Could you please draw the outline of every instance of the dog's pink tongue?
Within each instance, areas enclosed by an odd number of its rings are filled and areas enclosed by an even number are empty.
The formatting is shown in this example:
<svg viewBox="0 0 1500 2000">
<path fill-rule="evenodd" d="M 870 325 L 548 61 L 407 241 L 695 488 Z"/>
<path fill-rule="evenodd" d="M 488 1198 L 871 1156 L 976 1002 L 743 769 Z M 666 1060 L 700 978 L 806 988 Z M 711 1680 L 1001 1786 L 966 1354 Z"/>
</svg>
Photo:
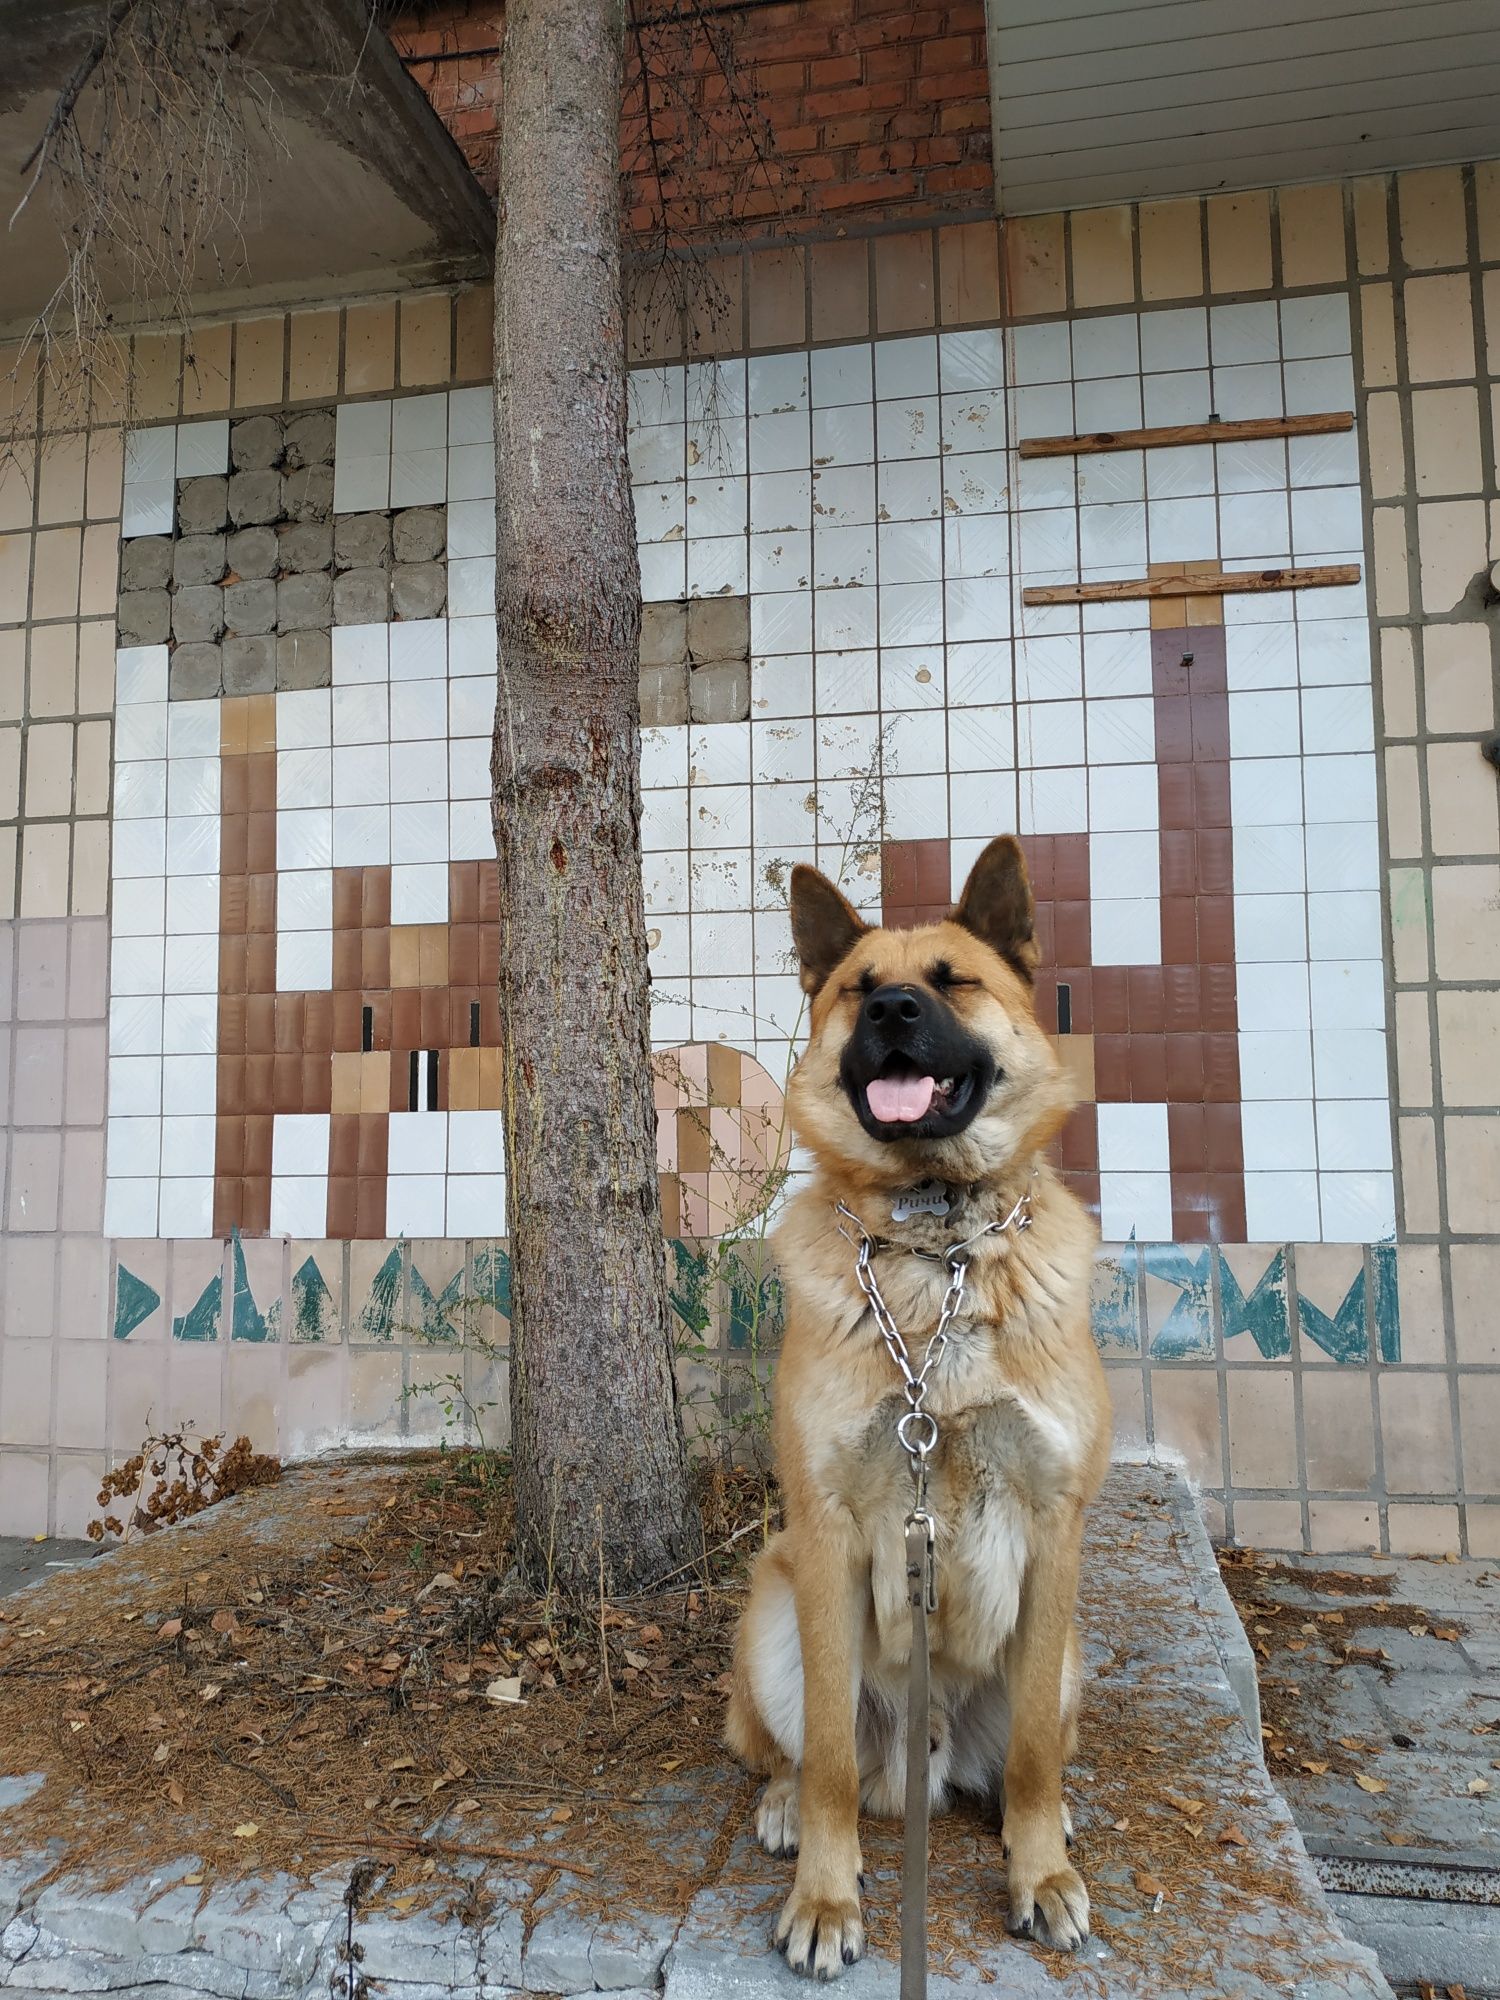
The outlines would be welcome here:
<svg viewBox="0 0 1500 2000">
<path fill-rule="evenodd" d="M 935 1080 L 929 1076 L 916 1077 L 890 1077 L 873 1079 L 867 1086 L 867 1097 L 871 1112 L 882 1123 L 918 1122 L 927 1114 L 935 1089 Z"/>
</svg>

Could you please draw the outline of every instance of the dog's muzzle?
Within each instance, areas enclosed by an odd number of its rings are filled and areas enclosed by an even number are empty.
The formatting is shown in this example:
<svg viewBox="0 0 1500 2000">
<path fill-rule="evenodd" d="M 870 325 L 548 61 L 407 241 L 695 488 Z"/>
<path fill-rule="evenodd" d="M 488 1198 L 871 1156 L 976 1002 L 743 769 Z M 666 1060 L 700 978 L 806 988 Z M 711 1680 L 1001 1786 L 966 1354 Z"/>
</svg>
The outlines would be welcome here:
<svg viewBox="0 0 1500 2000">
<path fill-rule="evenodd" d="M 878 988 L 864 999 L 855 1031 L 846 1046 L 840 1065 L 841 1080 L 866 1131 L 882 1142 L 941 1139 L 960 1133 L 976 1116 L 997 1079 L 996 1066 L 987 1046 L 965 1028 L 943 998 L 918 986 L 890 984 Z"/>
</svg>

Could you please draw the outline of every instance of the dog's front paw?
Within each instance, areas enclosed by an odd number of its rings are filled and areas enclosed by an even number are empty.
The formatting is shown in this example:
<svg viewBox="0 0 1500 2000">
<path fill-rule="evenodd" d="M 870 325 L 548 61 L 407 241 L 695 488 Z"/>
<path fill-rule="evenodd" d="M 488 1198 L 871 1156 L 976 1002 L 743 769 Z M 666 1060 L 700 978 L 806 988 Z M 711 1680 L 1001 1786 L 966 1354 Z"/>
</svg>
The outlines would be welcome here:
<svg viewBox="0 0 1500 2000">
<path fill-rule="evenodd" d="M 1090 1904 L 1087 1890 L 1077 1871 L 1065 1864 L 1042 1872 L 1029 1869 L 1013 1855 L 1008 1872 L 1008 1909 L 1005 1926 L 1010 1933 L 1062 1950 L 1075 1951 L 1089 1935 Z"/>
<path fill-rule="evenodd" d="M 799 1781 L 795 1774 L 772 1778 L 762 1794 L 756 1810 L 756 1832 L 762 1847 L 771 1856 L 794 1856 L 798 1852 L 800 1828 Z"/>
<path fill-rule="evenodd" d="M 833 1979 L 864 1954 L 864 1932 L 857 1897 L 842 1898 L 814 1895 L 795 1887 L 781 1911 L 774 1934 L 776 1944 L 795 1971 L 824 1980 Z"/>
</svg>

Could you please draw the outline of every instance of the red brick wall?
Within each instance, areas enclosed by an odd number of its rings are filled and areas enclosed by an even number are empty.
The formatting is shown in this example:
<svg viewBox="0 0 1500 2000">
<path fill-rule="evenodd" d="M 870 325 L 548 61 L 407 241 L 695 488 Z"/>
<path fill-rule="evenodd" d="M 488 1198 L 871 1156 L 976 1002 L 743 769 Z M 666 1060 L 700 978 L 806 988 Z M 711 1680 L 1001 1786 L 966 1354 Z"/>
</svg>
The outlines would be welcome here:
<svg viewBox="0 0 1500 2000">
<path fill-rule="evenodd" d="M 681 5 L 657 9 L 631 31 L 622 119 L 622 149 L 629 228 L 643 243 L 666 232 L 675 241 L 702 245 L 738 236 L 832 235 L 853 225 L 987 210 L 990 203 L 989 111 L 982 0 L 786 0 L 702 9 Z M 392 38 L 487 187 L 493 190 L 500 112 L 498 62 L 504 8 L 495 0 L 455 0 L 397 20 Z"/>
</svg>

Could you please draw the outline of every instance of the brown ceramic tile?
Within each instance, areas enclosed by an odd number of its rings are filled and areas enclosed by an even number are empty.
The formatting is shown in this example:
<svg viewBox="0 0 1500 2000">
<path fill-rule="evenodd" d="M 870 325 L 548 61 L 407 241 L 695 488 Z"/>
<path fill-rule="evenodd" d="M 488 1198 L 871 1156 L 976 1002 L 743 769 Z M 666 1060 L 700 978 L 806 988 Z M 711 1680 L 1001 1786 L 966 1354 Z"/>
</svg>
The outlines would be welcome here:
<svg viewBox="0 0 1500 2000">
<path fill-rule="evenodd" d="M 1211 1173 L 1233 1176 L 1243 1173 L 1243 1148 L 1240 1104 L 1234 1103 L 1205 1103 L 1204 1112 L 1206 1163 Z"/>
<path fill-rule="evenodd" d="M 220 860 L 221 876 L 244 876 L 248 866 L 249 814 L 222 814 L 220 822 Z"/>
<path fill-rule="evenodd" d="M 272 1168 L 273 1120 L 269 1115 L 250 1115 L 244 1121 L 244 1174 L 251 1177 L 269 1177 Z"/>
<path fill-rule="evenodd" d="M 499 897 L 498 860 L 485 859 L 478 862 L 479 896 L 479 922 L 486 925 L 498 925 L 500 908 Z"/>
<path fill-rule="evenodd" d="M 247 956 L 247 990 L 250 995 L 275 996 L 277 984 L 276 968 L 277 952 L 277 941 L 274 934 L 253 932 L 246 938 Z"/>
<path fill-rule="evenodd" d="M 273 1109 L 278 1114 L 303 1112 L 303 1059 L 295 1055 L 278 1055 L 273 1058 Z"/>
<path fill-rule="evenodd" d="M 218 1008 L 218 1040 L 220 1054 L 227 1056 L 242 1055 L 247 1052 L 247 1001 L 245 996 L 220 993 Z"/>
<path fill-rule="evenodd" d="M 479 916 L 478 863 L 471 861 L 449 863 L 449 920 L 456 925 L 478 924 Z"/>
<path fill-rule="evenodd" d="M 1161 826 L 1164 830 L 1191 829 L 1196 825 L 1193 774 L 1190 764 L 1163 763 L 1158 765 L 1158 791 Z"/>
<path fill-rule="evenodd" d="M 1173 1176 L 1205 1170 L 1207 1163 L 1207 1153 L 1204 1108 L 1199 1102 L 1180 1101 L 1168 1103 L 1169 1161 Z M 1169 1046 L 1174 1041 L 1188 1038 L 1169 1038 Z"/>
<path fill-rule="evenodd" d="M 1124 1034 L 1129 1028 L 1128 969 L 1123 967 L 1095 967 L 1092 980 L 1092 1026 L 1095 1033 Z"/>
<path fill-rule="evenodd" d="M 275 725 L 276 706 L 274 693 L 246 697 L 245 750 L 250 754 L 265 751 L 274 751 L 276 747 Z"/>
<path fill-rule="evenodd" d="M 421 994 L 413 985 L 392 992 L 390 997 L 392 1013 L 390 1047 L 404 1054 L 419 1046 L 421 1035 Z"/>
<path fill-rule="evenodd" d="M 1035 901 L 1051 900 L 1053 895 L 1054 868 L 1053 863 L 1055 836 L 1033 835 L 1027 837 L 1022 846 Z"/>
<path fill-rule="evenodd" d="M 342 980 L 336 980 L 337 989 L 332 996 L 333 1048 L 342 1051 L 359 1051 L 363 1046 L 362 1021 L 362 997 L 358 990 L 349 989 Z M 335 936 L 335 952 L 339 942 Z"/>
<path fill-rule="evenodd" d="M 362 914 L 362 869 L 341 866 L 333 871 L 333 929 L 338 930 L 354 930 L 361 928 Z"/>
<path fill-rule="evenodd" d="M 1115 1103 L 1128 1102 L 1130 1098 L 1130 1076 L 1129 1053 L 1131 1037 L 1124 1034 L 1103 1034 L 1096 1032 L 1094 1039 L 1095 1078 L 1099 1103 Z"/>
<path fill-rule="evenodd" d="M 1096 1218 L 1100 1208 L 1100 1181 L 1098 1172 L 1082 1172 L 1075 1170 L 1066 1170 L 1061 1176 L 1065 1184 L 1075 1196 Z"/>
<path fill-rule="evenodd" d="M 1199 885 L 1195 830 L 1177 827 L 1163 830 L 1160 836 L 1161 892 L 1165 897 L 1196 894 Z"/>
<path fill-rule="evenodd" d="M 1163 972 L 1161 967 L 1137 966 L 1127 968 L 1130 1030 L 1132 1034 L 1159 1034 L 1165 1030 L 1165 1011 Z"/>
<path fill-rule="evenodd" d="M 331 1108 L 331 1065 L 329 1056 L 314 1056 L 305 1054 L 301 1057 L 302 1071 L 302 1109 L 309 1113 L 327 1113 Z"/>
<path fill-rule="evenodd" d="M 1234 890 L 1232 832 L 1228 826 L 1199 828 L 1196 834 L 1196 848 L 1198 877 L 1197 886 L 1199 895 L 1218 897 L 1232 897 Z"/>
<path fill-rule="evenodd" d="M 358 1171 L 359 1137 L 359 1118 L 357 1112 L 351 1114 L 341 1105 L 336 1105 L 330 1118 L 329 1135 L 329 1174 L 352 1178 Z"/>
<path fill-rule="evenodd" d="M 248 1054 L 267 1055 L 274 1053 L 274 993 L 250 994 L 245 1001 L 246 1036 L 245 1043 Z"/>
<path fill-rule="evenodd" d="M 482 992 L 481 1001 L 480 1038 L 482 1048 L 498 1050 L 502 1044 L 502 1034 L 499 995 L 492 981 Z M 486 1105 L 482 1108 L 498 1108 L 498 1098 L 495 1107 Z"/>
<path fill-rule="evenodd" d="M 1035 941 L 1041 965 L 1050 967 L 1056 964 L 1056 942 L 1055 938 L 1056 904 L 1048 897 L 1035 902 L 1033 920 Z"/>
<path fill-rule="evenodd" d="M 445 1044 L 447 1024 L 447 992 L 440 988 L 424 988 L 421 993 L 421 1029 L 420 1046 L 424 1049 L 435 1049 Z"/>
<path fill-rule="evenodd" d="M 329 1054 L 333 1047 L 333 994 L 319 991 L 307 993 L 304 997 L 304 1047 L 309 1054 Z"/>
<path fill-rule="evenodd" d="M 498 987 L 500 942 L 498 927 L 481 923 L 479 938 L 479 982 L 483 987 L 493 990 Z"/>
<path fill-rule="evenodd" d="M 931 839 L 915 842 L 914 899 L 919 905 L 938 906 L 946 910 L 952 906 L 952 865 L 950 845 L 946 839 Z"/>
<path fill-rule="evenodd" d="M 1207 1177 L 1200 1174 L 1179 1174 L 1174 1172 L 1172 1179 L 1172 1206 L 1174 1239 L 1179 1242 L 1206 1242 L 1211 1240 L 1213 1232 L 1212 1206 Z"/>
<path fill-rule="evenodd" d="M 260 752 L 243 759 L 246 773 L 247 809 L 251 812 L 274 812 L 277 808 L 277 760 L 274 752 Z"/>
<path fill-rule="evenodd" d="M 360 1178 L 357 1183 L 357 1233 L 360 1238 L 378 1240 L 385 1237 L 386 1198 L 386 1179 L 383 1172 L 379 1177 Z"/>
<path fill-rule="evenodd" d="M 1232 897 L 1217 894 L 1199 897 L 1197 905 L 1197 927 L 1200 963 L 1205 964 L 1233 965 L 1235 961 L 1234 908 Z"/>
<path fill-rule="evenodd" d="M 357 1114 L 360 1108 L 362 1059 L 358 1052 L 339 1052 L 331 1057 L 331 1106 L 336 1127 L 342 1114 Z"/>
<path fill-rule="evenodd" d="M 1133 1034 L 1128 1042 L 1129 1095 L 1132 1102 L 1161 1103 L 1167 1098 L 1166 1069 L 1166 1037 L 1162 1034 Z"/>
<path fill-rule="evenodd" d="M 1061 901 L 1088 901 L 1090 894 L 1088 836 L 1082 834 L 1054 835 L 1053 864 L 1054 896 Z"/>
<path fill-rule="evenodd" d="M 481 1049 L 480 1074 L 480 1110 L 497 1110 L 502 1108 L 504 1087 L 501 1050 L 496 1046 L 486 1046 Z"/>
<path fill-rule="evenodd" d="M 221 875 L 219 902 L 219 935 L 243 935 L 247 927 L 248 883 L 242 875 Z"/>
<path fill-rule="evenodd" d="M 450 926 L 447 933 L 448 963 L 448 983 L 451 988 L 466 987 L 477 987 L 479 979 L 479 927 L 477 923 Z M 467 1041 L 467 1025 L 461 1039 Z"/>
<path fill-rule="evenodd" d="M 213 1211 L 213 1229 L 216 1236 L 227 1237 L 238 1224 L 239 1216 L 239 1179 L 215 1176 Z"/>
<path fill-rule="evenodd" d="M 1098 1171 L 1098 1131 L 1097 1108 L 1094 1104 L 1081 1104 L 1075 1107 L 1064 1126 L 1058 1142 L 1058 1158 L 1061 1168 L 1078 1171 Z"/>
<path fill-rule="evenodd" d="M 1201 1109 L 1205 1083 L 1205 1063 L 1204 1036 L 1190 1033 L 1173 1033 L 1165 1036 L 1166 1058 L 1166 1097 L 1170 1107 L 1181 1106 Z M 1200 1152 L 1199 1165 L 1204 1163 Z"/>
<path fill-rule="evenodd" d="M 280 993 L 275 996 L 275 1052 L 279 1054 L 300 1053 L 304 1046 L 304 997 L 299 993 Z"/>
<path fill-rule="evenodd" d="M 1225 1104 L 1238 1104 L 1240 1100 L 1241 1082 L 1238 1064 L 1238 1036 L 1215 1031 L 1202 1036 L 1204 1069 L 1203 1095 L 1206 1101 Z"/>
<path fill-rule="evenodd" d="M 403 1112 L 411 1109 L 411 1066 L 412 1050 L 394 1048 L 389 1054 L 389 1092 L 388 1107 L 391 1112 Z"/>
<path fill-rule="evenodd" d="M 245 1120 L 243 1116 L 220 1116 L 216 1120 L 215 1143 L 215 1178 L 236 1178 L 243 1174 L 245 1163 Z"/>
<path fill-rule="evenodd" d="M 360 941 L 361 985 L 366 989 L 387 989 L 398 982 L 392 980 L 391 941 L 394 934 L 389 928 L 364 929 L 359 935 Z"/>
<path fill-rule="evenodd" d="M 1070 1033 L 1077 1036 L 1092 1035 L 1095 1027 L 1094 988 L 1095 970 L 1087 965 L 1069 968 L 1059 968 L 1054 975 L 1056 982 L 1066 982 L 1069 988 L 1071 1019 Z"/>
<path fill-rule="evenodd" d="M 245 1108 L 248 1113 L 269 1115 L 274 1111 L 273 1070 L 274 1057 L 268 1053 L 248 1055 L 245 1060 Z"/>
<path fill-rule="evenodd" d="M 221 815 L 236 816 L 248 814 L 250 807 L 250 760 L 242 756 L 226 756 L 221 759 L 220 806 Z"/>
<path fill-rule="evenodd" d="M 389 1116 L 383 1112 L 375 1114 L 363 1113 L 359 1119 L 357 1169 L 360 1176 L 366 1178 L 384 1177 L 388 1169 Z"/>
<path fill-rule="evenodd" d="M 218 979 L 220 995 L 244 995 L 248 990 L 248 942 L 243 934 L 221 934 L 219 941 L 219 958 Z"/>
<path fill-rule="evenodd" d="M 271 1180 L 269 1174 L 262 1177 L 246 1177 L 241 1184 L 241 1207 L 240 1228 L 243 1234 L 265 1235 L 270 1232 Z"/>
<path fill-rule="evenodd" d="M 245 1108 L 245 1058 L 241 1055 L 220 1054 L 216 1063 L 216 1111 L 220 1119 L 243 1116 Z"/>
<path fill-rule="evenodd" d="M 274 873 L 276 866 L 276 815 L 274 811 L 254 811 L 249 815 L 246 849 L 246 868 L 251 874 Z"/>
<path fill-rule="evenodd" d="M 335 930 L 332 941 L 332 979 L 335 990 L 339 992 L 357 991 L 361 987 L 362 933 L 357 930 Z"/>
<path fill-rule="evenodd" d="M 387 933 L 389 974 L 387 983 L 394 989 L 407 989 L 419 987 L 420 943 L 418 926 L 403 925 L 391 927 Z"/>
<path fill-rule="evenodd" d="M 1212 1205 L 1211 1216 L 1214 1239 L 1222 1243 L 1242 1243 L 1246 1240 L 1247 1228 L 1243 1174 L 1211 1172 L 1207 1177 Z"/>
<path fill-rule="evenodd" d="M 398 1074 L 393 1052 L 387 1049 L 364 1052 L 359 1055 L 360 1075 L 358 1108 L 361 1115 L 387 1115 L 392 1108 L 406 1108 L 407 1072 L 403 1067 L 399 1072 L 400 1087 L 403 1094 L 399 1105 L 393 1105 L 394 1080 Z"/>
<path fill-rule="evenodd" d="M 452 1049 L 447 1062 L 448 1108 L 458 1111 L 479 1110 L 479 1089 L 480 1049 L 458 1045 Z"/>
<path fill-rule="evenodd" d="M 1193 785 L 1194 823 L 1198 828 L 1227 828 L 1231 825 L 1230 808 L 1230 775 L 1228 762 L 1197 762 L 1192 769 Z"/>
<path fill-rule="evenodd" d="M 423 987 L 447 986 L 449 982 L 449 956 L 448 927 L 443 924 L 427 924 L 418 927 L 418 952 L 419 982 Z"/>
<path fill-rule="evenodd" d="M 364 928 L 389 927 L 391 920 L 391 873 L 388 866 L 368 866 L 362 870 L 362 908 L 361 923 Z"/>
<path fill-rule="evenodd" d="M 1054 963 L 1085 963 L 1091 959 L 1090 904 L 1086 901 L 1069 900 L 1054 903 Z"/>
<path fill-rule="evenodd" d="M 1182 764 L 1191 762 L 1193 756 L 1192 711 L 1190 699 L 1184 695 L 1158 696 L 1155 702 L 1155 731 L 1157 760 L 1159 764 Z"/>
<path fill-rule="evenodd" d="M 1201 991 L 1202 979 L 1200 968 L 1194 964 L 1174 964 L 1163 967 L 1164 1027 L 1168 1033 L 1195 1032 L 1201 1027 L 1202 1007 Z"/>
<path fill-rule="evenodd" d="M 245 877 L 246 895 L 246 911 L 245 928 L 248 934 L 274 936 L 277 930 L 277 877 L 275 873 L 262 872 Z"/>
<path fill-rule="evenodd" d="M 477 1055 L 477 1045 L 471 1049 L 471 1029 L 472 1009 L 480 1004 L 480 991 L 476 984 L 451 985 L 449 989 L 449 1019 L 447 1046 L 456 1051 L 467 1051 Z M 477 925 L 474 929 L 477 938 Z"/>
<path fill-rule="evenodd" d="M 882 920 L 889 926 L 896 922 L 894 911 L 908 909 L 916 898 L 914 842 L 888 841 L 881 844 Z"/>
<path fill-rule="evenodd" d="M 329 1238 L 334 1241 L 352 1239 L 357 1236 L 357 1183 L 353 1177 L 330 1173 L 327 1189 L 327 1227 Z"/>
<path fill-rule="evenodd" d="M 1238 1026 L 1235 974 L 1234 965 L 1209 964 L 1201 968 L 1202 1000 L 1202 1022 L 1205 1029 L 1211 1031 L 1237 1032 Z"/>
<path fill-rule="evenodd" d="M 364 993 L 363 1003 L 370 1011 L 370 1048 L 375 1051 L 387 1051 L 393 1046 L 392 1031 L 393 997 L 389 991 Z"/>
<path fill-rule="evenodd" d="M 1161 900 L 1161 935 L 1162 957 L 1164 966 L 1197 965 L 1199 960 L 1196 905 L 1192 897 L 1164 895 Z"/>
<path fill-rule="evenodd" d="M 225 758 L 245 755 L 248 749 L 248 728 L 247 697 L 230 697 L 222 700 L 220 706 L 221 756 Z"/>
</svg>

